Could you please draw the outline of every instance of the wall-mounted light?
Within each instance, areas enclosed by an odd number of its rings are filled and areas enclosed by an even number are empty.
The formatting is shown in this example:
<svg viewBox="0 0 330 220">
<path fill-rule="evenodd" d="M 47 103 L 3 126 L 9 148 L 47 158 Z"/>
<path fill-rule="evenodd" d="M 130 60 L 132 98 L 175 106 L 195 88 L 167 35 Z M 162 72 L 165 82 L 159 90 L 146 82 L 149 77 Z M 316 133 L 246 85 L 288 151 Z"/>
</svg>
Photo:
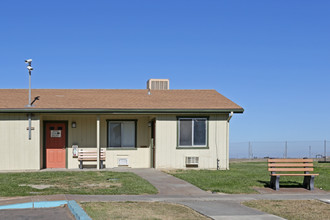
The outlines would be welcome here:
<svg viewBox="0 0 330 220">
<path fill-rule="evenodd" d="M 76 128 L 77 125 L 76 122 L 72 122 L 72 128 Z"/>
<path fill-rule="evenodd" d="M 148 127 L 151 127 L 152 126 L 152 122 L 148 122 Z"/>
</svg>

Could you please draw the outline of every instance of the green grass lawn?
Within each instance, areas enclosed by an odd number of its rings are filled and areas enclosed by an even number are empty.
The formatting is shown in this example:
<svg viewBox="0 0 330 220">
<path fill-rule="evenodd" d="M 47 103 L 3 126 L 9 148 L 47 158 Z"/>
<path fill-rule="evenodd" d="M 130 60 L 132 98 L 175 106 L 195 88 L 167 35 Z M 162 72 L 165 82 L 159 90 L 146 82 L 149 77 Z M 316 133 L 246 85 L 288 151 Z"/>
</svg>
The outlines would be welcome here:
<svg viewBox="0 0 330 220">
<path fill-rule="evenodd" d="M 124 172 L 94 171 L 75 172 L 65 171 L 61 171 L 57 172 L 35 172 L 13 173 L 0 173 L 0 196 L 19 196 L 40 195 L 63 194 L 92 194 L 97 195 L 104 194 L 102 195 L 133 194 L 154 194 L 158 191 L 150 183 L 143 179 L 132 173 Z M 41 189 L 34 188 L 30 185 L 42 186 L 40 185 L 49 185 L 49 188 Z"/>
<path fill-rule="evenodd" d="M 177 177 L 189 182 L 202 189 L 207 191 L 229 193 L 233 194 L 236 193 L 257 193 L 252 187 L 269 187 L 269 182 L 270 178 L 267 165 L 267 162 L 232 162 L 230 165 L 230 170 L 182 170 L 170 171 L 169 173 Z M 315 178 L 315 187 L 330 191 L 330 163 L 315 163 L 315 169 L 314 173 L 319 173 L 320 175 Z M 295 177 L 292 176 L 288 177 L 280 177 L 280 186 L 284 187 L 287 186 L 293 186 L 302 187 L 303 177 Z"/>
</svg>

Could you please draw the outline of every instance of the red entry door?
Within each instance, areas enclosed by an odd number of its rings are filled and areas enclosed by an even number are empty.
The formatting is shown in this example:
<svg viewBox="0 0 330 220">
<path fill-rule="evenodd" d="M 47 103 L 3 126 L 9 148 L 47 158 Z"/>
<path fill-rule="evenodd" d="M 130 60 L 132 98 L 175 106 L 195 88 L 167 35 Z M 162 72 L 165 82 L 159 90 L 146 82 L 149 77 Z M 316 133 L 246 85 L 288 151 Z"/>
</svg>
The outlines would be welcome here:
<svg viewBox="0 0 330 220">
<path fill-rule="evenodd" d="M 51 123 L 47 122 L 45 128 L 46 126 L 46 133 L 45 131 L 46 139 L 46 168 L 65 168 L 66 166 L 66 124 L 64 123 Z"/>
</svg>

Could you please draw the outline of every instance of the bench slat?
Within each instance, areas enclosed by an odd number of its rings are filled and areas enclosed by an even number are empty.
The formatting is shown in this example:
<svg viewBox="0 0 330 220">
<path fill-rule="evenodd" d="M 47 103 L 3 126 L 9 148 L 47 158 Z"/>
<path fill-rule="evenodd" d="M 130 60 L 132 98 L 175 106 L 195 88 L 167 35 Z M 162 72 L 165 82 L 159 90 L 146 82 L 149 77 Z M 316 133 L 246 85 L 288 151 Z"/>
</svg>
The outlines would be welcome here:
<svg viewBox="0 0 330 220">
<path fill-rule="evenodd" d="M 302 163 L 270 163 L 269 162 L 268 167 L 312 167 L 315 165 L 312 163 L 304 163 L 306 164 Z"/>
<path fill-rule="evenodd" d="M 79 150 L 79 152 L 97 152 L 97 150 Z M 106 152 L 104 150 L 100 150 L 102 152 Z"/>
<path fill-rule="evenodd" d="M 97 158 L 95 157 L 79 157 L 78 160 L 83 160 L 90 159 L 97 160 Z M 104 157 L 100 157 L 100 160 L 104 160 L 107 158 Z"/>
<path fill-rule="evenodd" d="M 284 162 L 288 163 L 293 162 L 291 163 L 298 162 L 313 162 L 313 159 L 268 159 L 268 161 L 269 163 L 274 162 L 281 162 L 286 163 Z"/>
<path fill-rule="evenodd" d="M 95 154 L 98 152 L 94 151 L 79 151 L 79 153 L 88 154 Z M 102 153 L 106 153 L 103 151 L 99 152 Z"/>
<path fill-rule="evenodd" d="M 96 154 L 98 152 L 80 152 L 78 153 L 85 154 Z M 99 153 L 103 153 L 105 152 L 101 152 Z"/>
<path fill-rule="evenodd" d="M 97 150 L 89 150 L 79 149 L 78 160 L 79 161 L 97 161 Z M 104 149 L 100 149 L 100 159 L 101 161 L 105 161 L 106 159 L 106 153 Z"/>
<path fill-rule="evenodd" d="M 80 156 L 77 158 L 98 158 L 95 156 Z M 105 158 L 105 156 L 100 156 L 100 158 Z"/>
<path fill-rule="evenodd" d="M 268 171 L 275 172 L 283 172 L 287 171 L 291 172 L 298 171 L 296 172 L 301 171 L 312 171 L 315 169 L 311 168 L 269 168 Z"/>
<path fill-rule="evenodd" d="M 84 158 L 83 161 L 97 161 L 96 158 Z M 104 161 L 106 160 L 104 159 L 100 159 Z"/>
<path fill-rule="evenodd" d="M 79 154 L 79 156 L 92 156 L 97 157 L 97 154 Z M 100 156 L 105 156 L 105 154 L 100 154 Z"/>
<path fill-rule="evenodd" d="M 317 176 L 320 174 L 270 174 L 270 176 Z"/>
</svg>

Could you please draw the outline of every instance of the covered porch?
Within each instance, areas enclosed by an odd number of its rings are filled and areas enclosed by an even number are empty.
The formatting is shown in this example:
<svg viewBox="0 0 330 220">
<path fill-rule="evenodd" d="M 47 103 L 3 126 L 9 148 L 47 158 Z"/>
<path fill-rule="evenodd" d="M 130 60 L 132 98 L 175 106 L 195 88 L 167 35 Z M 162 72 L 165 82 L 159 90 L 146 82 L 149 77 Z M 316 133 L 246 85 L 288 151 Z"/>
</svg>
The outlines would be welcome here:
<svg viewBox="0 0 330 220">
<path fill-rule="evenodd" d="M 151 115 L 116 114 L 60 114 L 51 113 L 40 115 L 40 168 L 61 168 L 74 169 L 79 168 L 78 154 L 79 150 L 100 152 L 101 148 L 105 153 L 105 160 L 103 164 L 107 168 L 113 168 L 122 166 L 136 168 L 149 168 L 154 167 L 155 161 L 154 138 L 155 116 Z M 100 164 L 99 157 L 97 157 L 98 161 L 84 161 L 83 168 L 95 168 L 100 169 Z"/>
</svg>

